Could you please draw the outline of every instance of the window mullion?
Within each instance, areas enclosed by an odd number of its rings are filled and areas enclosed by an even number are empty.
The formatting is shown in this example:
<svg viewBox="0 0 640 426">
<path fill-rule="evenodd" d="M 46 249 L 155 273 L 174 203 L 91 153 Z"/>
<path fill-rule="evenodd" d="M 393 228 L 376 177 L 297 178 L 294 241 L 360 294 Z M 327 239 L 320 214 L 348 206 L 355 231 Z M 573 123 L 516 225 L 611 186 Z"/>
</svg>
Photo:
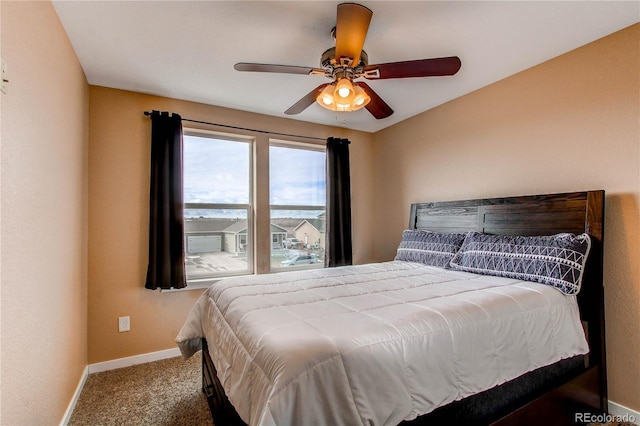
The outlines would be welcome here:
<svg viewBox="0 0 640 426">
<path fill-rule="evenodd" d="M 325 205 L 272 205 L 270 206 L 271 210 L 325 210 Z"/>
<path fill-rule="evenodd" d="M 255 270 L 257 274 L 266 273 L 271 271 L 270 259 L 271 241 L 271 231 L 269 197 L 269 138 L 265 135 L 256 137 L 254 148 L 253 186 L 254 196 L 254 224 Z"/>
<path fill-rule="evenodd" d="M 184 206 L 185 209 L 243 209 L 249 210 L 250 206 L 249 204 L 234 204 L 212 203 L 185 203 Z"/>
</svg>

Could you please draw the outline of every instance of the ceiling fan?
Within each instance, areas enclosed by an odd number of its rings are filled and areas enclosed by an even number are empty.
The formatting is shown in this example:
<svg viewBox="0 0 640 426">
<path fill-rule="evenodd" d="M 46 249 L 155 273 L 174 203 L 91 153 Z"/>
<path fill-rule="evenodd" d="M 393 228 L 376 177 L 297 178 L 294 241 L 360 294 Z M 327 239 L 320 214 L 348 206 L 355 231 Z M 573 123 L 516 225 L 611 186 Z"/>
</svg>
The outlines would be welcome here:
<svg viewBox="0 0 640 426">
<path fill-rule="evenodd" d="M 364 82 L 355 80 L 362 77 L 368 80 L 390 79 L 455 75 L 461 66 L 461 61 L 457 56 L 438 58 L 413 60 L 369 65 L 367 53 L 362 50 L 373 12 L 364 6 L 353 3 L 344 3 L 337 6 L 337 23 L 332 32 L 336 45 L 323 53 L 321 59 L 322 68 L 252 63 L 238 63 L 233 67 L 238 71 L 317 75 L 328 77 L 332 82 L 319 85 L 284 112 L 289 115 L 299 114 L 315 102 L 332 111 L 355 111 L 364 107 L 377 119 L 387 118 L 395 111 Z"/>
</svg>

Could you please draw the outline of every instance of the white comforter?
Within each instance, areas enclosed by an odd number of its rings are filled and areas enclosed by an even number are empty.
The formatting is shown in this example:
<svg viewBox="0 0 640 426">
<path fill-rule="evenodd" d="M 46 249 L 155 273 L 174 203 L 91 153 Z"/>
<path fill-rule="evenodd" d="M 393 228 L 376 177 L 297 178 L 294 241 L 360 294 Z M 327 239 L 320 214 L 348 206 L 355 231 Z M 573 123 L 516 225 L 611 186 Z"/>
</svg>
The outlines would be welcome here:
<svg viewBox="0 0 640 426">
<path fill-rule="evenodd" d="M 211 356 L 228 397 L 244 421 L 252 425 L 393 425 L 431 411 L 440 406 L 490 388 L 537 368 L 588 351 L 575 298 L 543 284 L 445 270 L 414 263 L 393 262 L 225 279 L 211 286 L 196 303 L 176 340 L 184 356 L 189 357 L 199 349 L 199 338 L 207 337 Z"/>
</svg>

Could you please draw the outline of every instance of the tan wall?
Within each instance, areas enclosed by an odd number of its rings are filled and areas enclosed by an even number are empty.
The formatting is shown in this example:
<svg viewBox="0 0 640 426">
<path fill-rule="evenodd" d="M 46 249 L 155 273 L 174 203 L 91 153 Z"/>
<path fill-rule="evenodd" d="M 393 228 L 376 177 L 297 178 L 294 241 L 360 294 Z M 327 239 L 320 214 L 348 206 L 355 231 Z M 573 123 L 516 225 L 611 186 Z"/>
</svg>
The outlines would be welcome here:
<svg viewBox="0 0 640 426">
<path fill-rule="evenodd" d="M 605 261 L 606 333 L 610 400 L 636 410 L 640 410 L 640 216 L 640 61 L 639 57 L 640 23 L 629 28 L 405 121 L 375 134 L 376 206 L 376 237 L 374 253 L 377 261 L 393 258 L 402 230 L 408 224 L 409 204 L 413 202 L 492 197 L 598 189 L 606 190 Z"/>
<path fill-rule="evenodd" d="M 2 56 L 10 68 L 8 94 L 2 94 L 1 206 L 2 330 L 1 414 L 0 425 L 56 424 L 61 421 L 87 365 L 87 204 L 88 86 L 81 67 L 50 2 L 3 2 L 1 19 Z"/>
<path fill-rule="evenodd" d="M 187 118 L 278 132 L 326 138 L 330 136 L 347 137 L 352 141 L 350 148 L 353 179 L 352 195 L 353 207 L 354 263 L 365 263 L 373 259 L 373 218 L 370 214 L 374 188 L 369 184 L 373 179 L 373 155 L 371 134 L 323 126 L 130 92 L 92 86 L 90 90 L 89 209 L 89 363 L 93 363 L 166 349 L 175 348 L 174 340 L 188 312 L 202 291 L 158 292 L 144 289 L 147 260 L 150 120 L 142 114 L 146 110 L 165 110 L 178 113 Z M 271 247 L 269 215 L 257 217 L 257 225 L 262 227 L 264 237 L 260 241 L 266 251 Z M 131 316 L 131 332 L 117 333 L 117 317 L 126 315 Z M 268 173 L 264 164 L 257 164 L 258 185 L 268 185 Z M 256 133 L 256 150 L 268 149 L 268 138 Z M 259 204 L 268 208 L 268 197 L 257 199 Z"/>
</svg>

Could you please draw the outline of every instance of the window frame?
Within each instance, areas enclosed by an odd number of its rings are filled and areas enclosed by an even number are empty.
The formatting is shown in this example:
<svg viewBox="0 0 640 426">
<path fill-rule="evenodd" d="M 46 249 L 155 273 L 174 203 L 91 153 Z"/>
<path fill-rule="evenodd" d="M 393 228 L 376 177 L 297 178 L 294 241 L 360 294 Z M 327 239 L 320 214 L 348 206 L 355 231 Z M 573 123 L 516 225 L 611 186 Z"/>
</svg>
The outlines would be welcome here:
<svg viewBox="0 0 640 426">
<path fill-rule="evenodd" d="M 321 152 L 325 154 L 325 163 L 326 161 L 326 145 L 322 145 L 295 141 L 291 141 L 271 138 L 269 141 L 269 148 L 274 147 L 293 149 L 298 149 L 310 151 Z M 271 220 L 273 210 L 279 210 L 322 211 L 326 214 L 326 196 L 324 205 L 291 205 L 271 204 L 269 199 L 269 216 Z M 320 259 L 320 262 L 316 264 L 309 264 L 282 266 L 271 267 L 270 272 L 279 272 L 291 270 L 316 269 L 324 268 L 324 259 Z M 325 192 L 326 190 L 326 182 L 327 178 L 325 169 Z M 271 188 L 271 182 L 269 182 L 269 191 Z M 270 257 L 272 256 L 270 251 Z"/>
<path fill-rule="evenodd" d="M 197 277 L 191 277 L 187 274 L 187 289 L 196 287 L 197 288 L 206 287 L 215 282 L 221 279 L 234 276 L 255 275 L 255 267 L 254 210 L 255 199 L 254 188 L 254 150 L 255 138 L 250 136 L 192 128 L 183 128 L 183 136 L 207 138 L 248 144 L 248 203 L 190 203 L 184 202 L 183 211 L 191 209 L 218 210 L 245 210 L 247 213 L 247 232 L 246 239 L 251 242 L 250 248 L 246 250 L 247 256 L 247 269 L 242 271 L 235 271 L 207 276 Z M 188 234 L 185 231 L 185 260 L 187 255 L 186 251 Z"/>
<path fill-rule="evenodd" d="M 214 283 L 231 277 L 257 275 L 299 269 L 310 269 L 308 265 L 275 268 L 271 266 L 271 248 L 273 243 L 270 228 L 271 215 L 270 192 L 270 167 L 269 150 L 271 146 L 297 147 L 301 149 L 312 150 L 326 153 L 326 144 L 322 142 L 311 142 L 303 140 L 273 138 L 271 134 L 250 131 L 234 132 L 210 130 L 197 127 L 184 127 L 183 132 L 184 136 L 206 137 L 241 142 L 250 144 L 249 169 L 249 204 L 197 203 L 184 203 L 184 209 L 196 208 L 215 209 L 247 209 L 247 239 L 252 246 L 247 252 L 247 258 L 248 270 L 240 272 L 233 272 L 206 277 L 187 277 L 187 288 L 166 290 L 168 292 L 205 289 Z M 326 213 L 326 203 L 321 206 L 275 206 L 290 210 L 321 210 Z M 322 258 L 318 265 L 313 265 L 312 268 L 325 267 Z"/>
</svg>

